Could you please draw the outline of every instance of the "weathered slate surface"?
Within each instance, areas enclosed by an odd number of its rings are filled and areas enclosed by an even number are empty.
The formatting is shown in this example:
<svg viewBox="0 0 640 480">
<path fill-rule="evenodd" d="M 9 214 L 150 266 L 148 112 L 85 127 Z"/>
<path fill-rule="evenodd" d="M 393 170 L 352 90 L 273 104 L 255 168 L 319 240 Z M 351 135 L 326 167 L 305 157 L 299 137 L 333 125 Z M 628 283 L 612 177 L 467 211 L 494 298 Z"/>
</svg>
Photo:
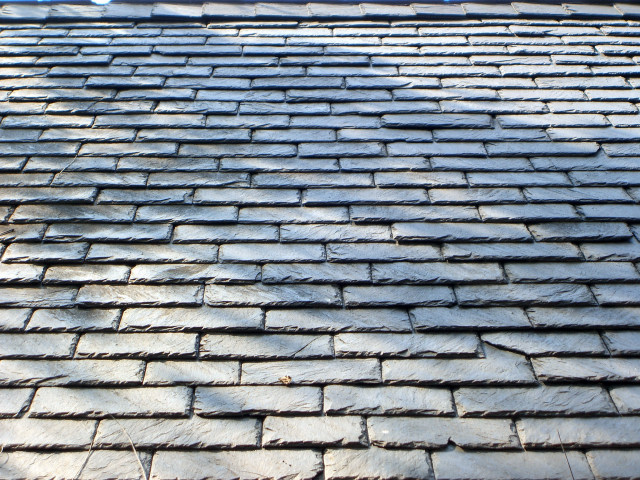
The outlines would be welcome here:
<svg viewBox="0 0 640 480">
<path fill-rule="evenodd" d="M 636 478 L 640 473 L 640 8 L 634 4 L 514 4 L 147 3 L 0 5 L 0 478 L 121 479 L 153 478 L 288 479 L 583 479 Z"/>
</svg>

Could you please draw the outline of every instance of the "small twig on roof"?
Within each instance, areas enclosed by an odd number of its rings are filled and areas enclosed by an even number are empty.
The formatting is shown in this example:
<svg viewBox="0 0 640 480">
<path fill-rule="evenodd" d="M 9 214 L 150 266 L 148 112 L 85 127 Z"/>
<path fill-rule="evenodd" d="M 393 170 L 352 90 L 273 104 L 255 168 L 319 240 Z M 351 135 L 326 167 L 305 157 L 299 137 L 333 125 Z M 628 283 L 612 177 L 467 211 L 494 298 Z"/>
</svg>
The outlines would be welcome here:
<svg viewBox="0 0 640 480">
<path fill-rule="evenodd" d="M 560 435 L 559 430 L 557 430 L 557 433 L 563 453 L 569 469 L 572 480 L 575 480 L 574 474 L 573 474 L 571 466 Z"/>
<path fill-rule="evenodd" d="M 118 425 L 122 431 L 126 436 L 140 468 L 142 472 L 142 476 L 144 480 L 148 480 L 147 476 L 146 471 L 141 461 L 133 441 L 131 437 L 127 431 L 120 423 L 116 418 L 110 415 L 110 416 Z"/>
<path fill-rule="evenodd" d="M 88 463 L 89 460 L 93 452 L 93 446 L 95 439 L 95 435 L 94 438 L 91 443 L 89 447 L 88 453 L 83 463 L 78 471 L 74 477 L 74 480 L 78 480 L 84 469 Z"/>
</svg>

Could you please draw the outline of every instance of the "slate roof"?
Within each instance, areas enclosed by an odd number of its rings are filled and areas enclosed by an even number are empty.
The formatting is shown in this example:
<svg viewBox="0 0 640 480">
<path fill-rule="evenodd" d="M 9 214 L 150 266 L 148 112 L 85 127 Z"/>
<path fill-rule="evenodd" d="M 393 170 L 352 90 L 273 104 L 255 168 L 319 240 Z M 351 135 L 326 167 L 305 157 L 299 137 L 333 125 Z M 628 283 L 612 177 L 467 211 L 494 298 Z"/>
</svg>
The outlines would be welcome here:
<svg viewBox="0 0 640 480">
<path fill-rule="evenodd" d="M 606 479 L 640 477 L 640 114 L 640 6 L 629 4 L 512 5 L 116 4 L 107 5 L 6 5 L 0 9 L 0 221 L 0 479 L 203 479 Z"/>
</svg>

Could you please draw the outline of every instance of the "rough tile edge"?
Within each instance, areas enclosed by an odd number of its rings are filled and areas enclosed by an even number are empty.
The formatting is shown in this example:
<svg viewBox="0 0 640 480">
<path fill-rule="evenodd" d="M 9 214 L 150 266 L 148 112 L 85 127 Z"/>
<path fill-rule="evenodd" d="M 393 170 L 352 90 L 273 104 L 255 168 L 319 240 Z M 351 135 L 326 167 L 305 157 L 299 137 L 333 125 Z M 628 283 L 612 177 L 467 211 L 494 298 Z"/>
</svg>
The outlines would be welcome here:
<svg viewBox="0 0 640 480">
<path fill-rule="evenodd" d="M 63 3 L 47 5 L 24 3 L 0 3 L 0 23 L 56 21 L 82 20 L 193 20 L 197 19 L 216 20 L 242 19 L 261 20 L 286 20 L 369 19 L 389 18 L 398 19 L 465 19 L 490 18 L 583 19 L 640 19 L 640 5 L 622 2 L 604 4 L 572 2 L 530 2 L 526 1 L 489 3 L 476 2 L 454 3 L 398 1 L 382 0 L 378 2 L 359 3 L 355 2 L 343 3 L 319 2 L 305 3 L 293 1 L 289 2 L 254 2 L 236 3 L 225 0 L 219 2 L 213 1 L 198 3 L 163 2 L 149 3 L 112 3 L 102 6 L 82 3 Z M 279 16 L 270 8 L 264 8 L 265 5 L 278 6 L 296 6 L 300 14 L 291 13 Z M 333 9 L 337 10 L 330 15 L 325 13 Z"/>
</svg>

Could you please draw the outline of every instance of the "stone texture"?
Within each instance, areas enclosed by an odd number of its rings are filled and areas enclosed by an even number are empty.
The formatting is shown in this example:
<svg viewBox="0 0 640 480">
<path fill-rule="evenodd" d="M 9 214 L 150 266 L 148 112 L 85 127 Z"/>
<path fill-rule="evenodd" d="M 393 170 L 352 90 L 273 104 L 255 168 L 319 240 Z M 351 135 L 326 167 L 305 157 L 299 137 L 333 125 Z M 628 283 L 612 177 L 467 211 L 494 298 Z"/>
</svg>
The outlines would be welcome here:
<svg viewBox="0 0 640 480">
<path fill-rule="evenodd" d="M 75 283 L 79 284 L 90 283 L 124 283 L 129 279 L 130 273 L 129 267 L 122 265 L 81 265 L 79 266 L 53 266 L 48 268 L 44 277 L 43 282 L 49 284 L 56 284 Z"/>
<path fill-rule="evenodd" d="M 555 328 L 587 328 L 594 327 L 599 328 L 614 327 L 635 326 L 640 323 L 640 310 L 632 307 L 623 307 L 619 308 L 615 307 L 607 308 L 591 307 L 549 308 L 541 307 L 528 309 L 527 314 L 534 326 L 538 327 Z"/>
<path fill-rule="evenodd" d="M 607 347 L 612 354 L 617 356 L 626 355 L 637 355 L 640 351 L 640 332 L 634 331 L 609 331 L 603 333 L 603 338 Z"/>
<path fill-rule="evenodd" d="M 619 412 L 625 414 L 632 414 L 640 412 L 640 388 L 632 386 L 622 386 L 613 388 L 610 390 L 610 394 Z"/>
<path fill-rule="evenodd" d="M 20 288 L 5 287 L 7 288 L 0 288 L 0 305 L 4 306 L 19 307 L 42 307 L 46 308 L 59 307 L 72 307 L 77 294 L 77 289 L 65 287 Z"/>
<path fill-rule="evenodd" d="M 435 388 L 426 388 L 405 386 L 365 387 L 355 386 L 331 385 L 324 388 L 324 409 L 327 414 L 394 415 L 412 414 L 429 415 L 445 415 L 453 412 L 450 390 Z"/>
<path fill-rule="evenodd" d="M 93 358 L 107 357 L 114 358 L 121 357 L 138 358 L 189 357 L 195 357 L 197 348 L 197 339 L 195 334 L 185 333 L 159 333 L 152 335 L 146 335 L 142 333 L 87 333 L 81 336 L 76 348 L 76 357 Z"/>
<path fill-rule="evenodd" d="M 153 361 L 148 363 L 145 372 L 144 385 L 153 385 L 168 386 L 181 384 L 192 385 L 221 385 L 238 383 L 239 375 L 239 365 L 235 362 L 231 362 L 189 361 L 170 360 L 166 361 Z"/>
<path fill-rule="evenodd" d="M 190 330 L 243 330 L 258 329 L 262 322 L 262 314 L 259 309 L 247 308 L 230 308 L 218 309 L 205 306 L 198 308 L 129 308 L 124 311 L 120 325 L 120 329 L 130 331 L 163 330 L 175 331 Z"/>
<path fill-rule="evenodd" d="M 348 286 L 343 289 L 344 302 L 347 306 L 352 307 L 380 306 L 389 307 L 405 305 L 426 306 L 445 306 L 452 305 L 454 301 L 453 293 L 449 287 L 437 286 L 422 286 L 403 285 L 399 286 L 386 286 L 382 287 L 374 286 Z"/>
<path fill-rule="evenodd" d="M 43 477 L 57 478 L 76 478 L 80 480 L 107 480 L 115 477 L 120 479 L 135 480 L 142 478 L 143 472 L 130 451 L 112 451 L 104 450 L 94 452 L 88 457 L 86 452 L 44 452 L 16 451 L 6 454 L 6 459 L 0 467 L 0 474 L 3 478 L 14 480 Z M 152 457 L 144 452 L 139 452 L 139 457 L 144 465 L 149 465 Z"/>
<path fill-rule="evenodd" d="M 174 305 L 197 305 L 201 303 L 202 289 L 197 286 L 128 286 L 85 286 L 80 289 L 77 299 L 78 304 L 86 306 L 94 305 L 99 306 L 151 306 Z"/>
<path fill-rule="evenodd" d="M 213 416 L 229 414 L 265 414 L 280 413 L 285 414 L 301 413 L 308 414 L 321 412 L 322 392 L 318 387 L 253 386 L 239 386 L 237 387 L 201 387 L 196 390 L 194 410 L 200 416 Z"/>
<path fill-rule="evenodd" d="M 637 458 L 638 450 L 601 450 L 592 450 L 587 452 L 586 456 L 595 475 L 598 480 L 608 478 L 633 478 L 637 473 L 635 459 Z"/>
<path fill-rule="evenodd" d="M 201 336 L 200 347 L 200 358 L 233 358 L 256 359 L 299 358 L 310 358 L 329 357 L 334 355 L 329 336 L 301 335 L 227 335 L 210 335 Z"/>
<path fill-rule="evenodd" d="M 152 468 L 150 478 L 154 480 L 177 474 L 181 478 L 202 478 L 206 476 L 227 480 L 242 479 L 283 478 L 294 477 L 303 480 L 312 480 L 322 469 L 322 459 L 320 453 L 309 450 L 289 451 L 283 450 L 261 451 L 197 452 L 177 452 L 165 451 L 156 455 Z"/>
<path fill-rule="evenodd" d="M 475 356 L 479 350 L 478 338 L 472 334 L 449 334 L 445 333 L 423 334 L 415 333 L 409 334 L 357 333 L 342 333 L 334 336 L 334 345 L 336 356 L 383 357 L 429 357 L 452 356 Z"/>
<path fill-rule="evenodd" d="M 538 379 L 544 382 L 570 381 L 605 382 L 614 381 L 636 381 L 640 372 L 640 360 L 633 358 L 589 358 L 569 357 L 565 358 L 553 357 L 544 357 L 531 360 Z"/>
<path fill-rule="evenodd" d="M 352 309 L 348 310 L 328 309 L 269 310 L 266 315 L 265 326 L 268 330 L 285 331 L 289 332 L 304 331 L 332 332 L 351 331 L 407 332 L 411 329 L 408 316 L 404 311 L 397 309 L 379 309 Z"/>
<path fill-rule="evenodd" d="M 410 313 L 412 322 L 416 330 L 461 329 L 476 329 L 491 330 L 503 328 L 526 328 L 531 326 L 527 316 L 523 310 L 516 308 L 470 308 L 466 309 L 456 308 L 429 307 L 412 309 Z"/>
<path fill-rule="evenodd" d="M 33 312 L 27 326 L 27 330 L 32 331 L 81 331 L 104 330 L 114 330 L 120 318 L 120 311 L 115 309 L 38 309 Z"/>
<path fill-rule="evenodd" d="M 425 418 L 399 417 L 373 417 L 367 421 L 370 441 L 374 445 L 386 448 L 400 447 L 409 448 L 427 448 L 432 449 L 445 447 L 450 443 L 463 448 L 516 448 L 520 445 L 510 420 L 494 419 Z"/>
<path fill-rule="evenodd" d="M 595 303 L 591 294 L 585 285 L 565 283 L 566 284 L 504 285 L 494 286 L 490 285 L 457 287 L 456 291 L 458 299 L 460 305 L 467 306 L 519 305 L 586 305 Z"/>
<path fill-rule="evenodd" d="M 614 413 L 613 405 L 605 391 L 599 387 L 560 386 L 554 387 L 516 388 L 497 388 L 493 389 L 477 388 L 461 388 L 454 392 L 454 396 L 458 412 L 464 416 L 508 416 L 520 414 L 527 415 L 549 415 L 594 414 Z"/>
<path fill-rule="evenodd" d="M 525 448 L 534 447 L 541 447 L 560 446 L 560 442 L 568 448 L 592 446 L 596 447 L 609 446 L 637 446 L 640 442 L 638 424 L 640 419 L 631 417 L 625 418 L 621 417 L 605 418 L 575 418 L 553 419 L 541 419 L 523 418 L 517 422 L 519 434 Z"/>
<path fill-rule="evenodd" d="M 270 286 L 262 284 L 255 284 L 248 286 L 230 286 L 208 285 L 205 290 L 205 303 L 214 306 L 270 306 L 277 307 L 290 306 L 337 305 L 341 302 L 334 286 L 318 286 L 282 285 Z"/>
<path fill-rule="evenodd" d="M 518 478 L 539 479 L 560 479 L 570 477 L 585 480 L 593 478 L 586 459 L 581 452 L 567 452 L 567 458 L 560 452 L 465 452 L 461 450 L 454 450 L 434 453 L 432 459 L 436 478 L 451 480 L 474 479 L 483 479 L 502 480 Z"/>
<path fill-rule="evenodd" d="M 367 445 L 364 426 L 360 417 L 355 416 L 345 417 L 278 417 L 270 416 L 265 419 L 263 426 L 263 445 L 268 446 L 338 446 L 342 447 Z"/>
<path fill-rule="evenodd" d="M 264 363 L 242 363 L 242 383 L 271 384 L 281 384 L 284 377 L 288 383 L 299 384 L 336 383 L 376 383 L 381 381 L 380 366 L 378 360 L 370 359 L 338 359 L 332 360 L 285 361 Z"/>
<path fill-rule="evenodd" d="M 0 334 L 0 358 L 71 358 L 76 340 L 75 335 L 63 333 L 55 334 L 43 334 L 35 333 L 33 334 Z"/>
<path fill-rule="evenodd" d="M 95 421 L 89 420 L 61 420 L 26 418 L 6 419 L 0 420 L 0 441 L 5 448 L 52 449 L 87 448 L 91 443 L 95 426 Z"/>
<path fill-rule="evenodd" d="M 386 360 L 382 362 L 383 381 L 393 383 L 407 382 L 427 384 L 535 384 L 534 376 L 528 361 L 522 356 L 488 347 L 485 348 L 486 357 L 482 359 L 422 359 Z"/>
<path fill-rule="evenodd" d="M 102 448 L 129 448 L 130 442 L 127 433 L 137 448 L 226 448 L 253 447 L 257 445 L 259 431 L 257 421 L 253 419 L 208 419 L 197 417 L 187 419 L 106 419 L 101 421 L 96 432 L 95 444 Z"/>
<path fill-rule="evenodd" d="M 604 345 L 598 334 L 594 332 L 586 333 L 553 333 L 531 332 L 502 332 L 498 333 L 490 333 L 482 335 L 482 340 L 496 347 L 514 351 L 531 356 L 581 354 L 600 355 L 605 353 Z"/>
<path fill-rule="evenodd" d="M 9 417 L 18 416 L 27 407 L 32 397 L 33 390 L 26 388 L 0 388 L 0 417 Z"/>
<path fill-rule="evenodd" d="M 117 361 L 111 360 L 52 360 L 45 362 L 34 360 L 12 360 L 0 360 L 0 385 L 27 386 L 31 385 L 46 386 L 69 385 L 131 385 L 141 382 L 144 370 L 144 366 L 142 362 L 134 360 L 121 360 Z"/>
<path fill-rule="evenodd" d="M 126 417 L 135 416 L 149 417 L 158 416 L 185 416 L 190 408 L 192 393 L 190 389 L 183 387 L 167 387 L 116 389 L 76 389 L 53 387 L 39 389 L 34 398 L 30 411 L 30 415 L 44 417 L 97 417 L 122 416 Z"/>
<path fill-rule="evenodd" d="M 392 478 L 415 479 L 434 479 L 433 473 L 428 455 L 422 450 L 387 450 L 373 447 L 365 450 L 351 449 L 328 449 L 324 456 L 326 475 L 328 479 L 356 478 L 358 477 L 374 479 Z"/>
</svg>

